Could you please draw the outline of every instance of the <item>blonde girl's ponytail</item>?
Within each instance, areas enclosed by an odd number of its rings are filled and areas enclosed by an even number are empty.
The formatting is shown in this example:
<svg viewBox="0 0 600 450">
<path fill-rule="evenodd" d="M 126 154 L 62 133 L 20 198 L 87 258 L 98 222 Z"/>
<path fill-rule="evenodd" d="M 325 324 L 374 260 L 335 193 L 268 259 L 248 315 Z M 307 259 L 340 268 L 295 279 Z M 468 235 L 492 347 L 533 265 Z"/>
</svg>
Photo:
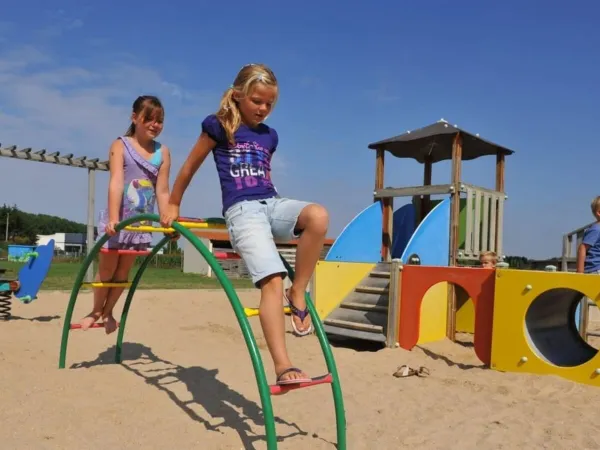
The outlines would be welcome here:
<svg viewBox="0 0 600 450">
<path fill-rule="evenodd" d="M 234 92 L 234 88 L 232 85 L 224 94 L 220 102 L 219 108 L 216 115 L 225 130 L 228 141 L 232 147 L 235 146 L 235 140 L 234 135 L 241 123 L 241 115 L 236 102 L 235 103 L 233 96 Z"/>
</svg>

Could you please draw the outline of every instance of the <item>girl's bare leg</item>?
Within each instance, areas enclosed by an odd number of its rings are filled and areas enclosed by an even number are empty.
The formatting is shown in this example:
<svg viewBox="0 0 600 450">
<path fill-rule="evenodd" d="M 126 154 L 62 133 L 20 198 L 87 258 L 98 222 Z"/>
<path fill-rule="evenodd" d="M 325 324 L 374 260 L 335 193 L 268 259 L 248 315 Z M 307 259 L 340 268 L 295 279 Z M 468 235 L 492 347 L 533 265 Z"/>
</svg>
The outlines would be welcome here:
<svg viewBox="0 0 600 450">
<path fill-rule="evenodd" d="M 114 287 L 116 288 L 111 288 L 108 294 L 102 311 L 101 311 L 106 335 L 114 332 L 117 328 L 117 323 L 113 315 L 113 309 L 125 288 L 121 287 Z M 136 255 L 120 255 L 119 257 L 117 266 L 112 278 L 114 282 L 128 282 L 129 273 L 136 259 Z"/>
<path fill-rule="evenodd" d="M 268 277 L 261 281 L 261 298 L 259 310 L 259 315 L 262 328 L 269 351 L 273 360 L 275 373 L 278 377 L 285 370 L 292 366 L 286 347 L 285 336 L 285 317 L 282 312 L 283 280 L 280 274 L 276 274 Z M 280 379 L 288 380 L 308 377 L 305 373 L 289 372 Z"/>
<path fill-rule="evenodd" d="M 99 287 L 101 288 L 93 288 L 94 299 L 92 312 L 83 318 L 80 323 L 83 330 L 87 330 L 102 316 L 102 312 L 110 290 L 110 288 Z M 95 282 L 110 282 L 117 267 L 119 259 L 119 254 L 112 254 L 100 253 L 99 258 L 98 270 L 95 277 Z"/>
<path fill-rule="evenodd" d="M 302 231 L 297 245 L 295 265 L 295 278 L 293 283 L 288 292 L 288 297 L 297 308 L 303 311 L 306 307 L 305 293 L 312 274 L 319 259 L 324 243 L 329 223 L 329 216 L 327 210 L 322 206 L 315 204 L 310 204 L 303 209 L 298 218 L 297 224 L 296 228 Z M 302 332 L 308 329 L 310 325 L 310 315 L 306 316 L 302 322 L 298 316 L 292 315 L 298 331 Z"/>
</svg>

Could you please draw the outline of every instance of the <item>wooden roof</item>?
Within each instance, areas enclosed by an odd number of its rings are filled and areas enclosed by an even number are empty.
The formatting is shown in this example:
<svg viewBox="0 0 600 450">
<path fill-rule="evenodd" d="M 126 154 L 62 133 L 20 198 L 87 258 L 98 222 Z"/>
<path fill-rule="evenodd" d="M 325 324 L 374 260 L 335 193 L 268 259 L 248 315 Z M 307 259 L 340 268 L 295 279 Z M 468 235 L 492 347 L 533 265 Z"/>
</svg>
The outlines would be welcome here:
<svg viewBox="0 0 600 450">
<path fill-rule="evenodd" d="M 443 119 L 433 124 L 396 136 L 370 144 L 368 148 L 376 150 L 382 149 L 399 158 L 411 158 L 423 164 L 427 159 L 433 163 L 452 159 L 452 149 L 454 138 L 458 132 L 462 137 L 462 160 L 472 160 L 482 156 L 502 154 L 511 155 L 514 151 L 482 138 L 477 134 L 473 134 L 448 123 Z"/>
</svg>

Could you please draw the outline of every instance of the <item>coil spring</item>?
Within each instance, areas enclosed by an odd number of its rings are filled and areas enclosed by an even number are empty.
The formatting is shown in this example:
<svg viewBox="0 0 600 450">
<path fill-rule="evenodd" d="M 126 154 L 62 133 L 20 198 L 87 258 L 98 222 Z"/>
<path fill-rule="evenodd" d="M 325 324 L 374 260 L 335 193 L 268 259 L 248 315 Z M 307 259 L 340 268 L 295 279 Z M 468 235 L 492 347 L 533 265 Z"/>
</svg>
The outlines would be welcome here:
<svg viewBox="0 0 600 450">
<path fill-rule="evenodd" d="M 9 320 L 11 316 L 11 292 L 10 291 L 6 292 L 0 292 L 0 320 Z"/>
</svg>

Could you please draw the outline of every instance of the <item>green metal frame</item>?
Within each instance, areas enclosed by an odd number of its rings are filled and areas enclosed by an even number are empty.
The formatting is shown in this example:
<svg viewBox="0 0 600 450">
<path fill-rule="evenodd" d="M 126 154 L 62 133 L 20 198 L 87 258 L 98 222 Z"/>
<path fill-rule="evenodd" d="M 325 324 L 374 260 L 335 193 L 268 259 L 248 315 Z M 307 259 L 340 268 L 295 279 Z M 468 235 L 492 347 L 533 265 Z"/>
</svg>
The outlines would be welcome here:
<svg viewBox="0 0 600 450">
<path fill-rule="evenodd" d="M 269 387 L 260 353 L 243 307 L 233 286 L 215 257 L 199 239 L 189 230 L 175 221 L 172 226 L 178 234 L 186 238 L 205 259 L 210 266 L 225 292 L 234 311 L 250 355 L 257 383 L 263 410 L 268 450 L 277 450 L 277 439 L 274 416 Z M 338 450 L 346 450 L 346 422 L 342 391 L 335 361 L 321 321 L 307 292 L 305 298 L 315 331 L 324 355 L 328 370 L 332 377 L 332 391 L 335 407 Z M 109 237 L 106 233 L 97 242 L 84 260 L 74 283 L 64 320 L 59 359 L 59 369 L 65 368 L 68 340 L 74 307 L 87 270 L 93 260 Z M 115 362 L 120 364 L 122 356 L 122 345 L 127 317 L 135 291 L 148 264 L 156 254 L 171 238 L 166 235 L 140 265 L 133 280 L 125 302 L 119 326 L 115 356 Z M 142 214 L 123 220 L 114 229 L 119 231 L 129 225 L 143 221 L 159 222 L 160 218 L 155 214 Z M 294 280 L 294 271 L 287 261 L 281 257 L 291 280 Z"/>
</svg>

